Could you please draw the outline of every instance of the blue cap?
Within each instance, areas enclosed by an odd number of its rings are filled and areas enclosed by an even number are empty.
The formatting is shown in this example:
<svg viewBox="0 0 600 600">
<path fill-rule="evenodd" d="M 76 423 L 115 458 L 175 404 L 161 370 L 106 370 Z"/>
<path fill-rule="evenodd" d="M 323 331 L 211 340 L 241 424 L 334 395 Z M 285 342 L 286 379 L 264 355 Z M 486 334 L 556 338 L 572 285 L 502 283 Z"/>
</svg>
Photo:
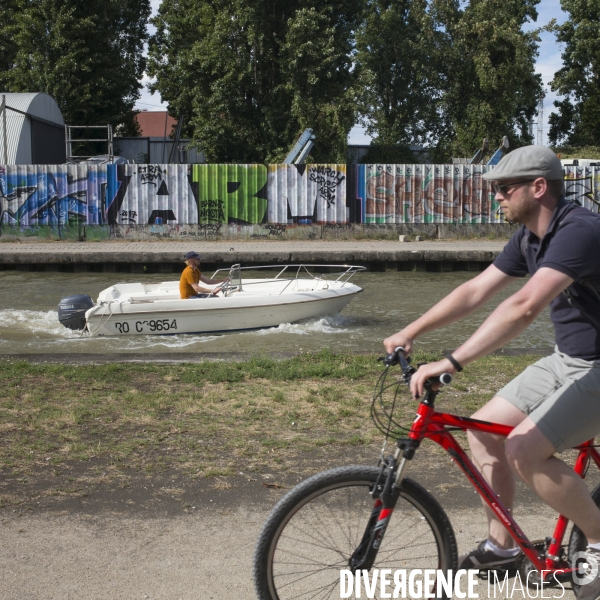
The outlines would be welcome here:
<svg viewBox="0 0 600 600">
<path fill-rule="evenodd" d="M 198 258 L 196 259 L 201 259 L 201 256 L 197 253 L 193 251 L 189 251 L 185 256 L 186 261 L 187 260 L 192 259 Z"/>
</svg>

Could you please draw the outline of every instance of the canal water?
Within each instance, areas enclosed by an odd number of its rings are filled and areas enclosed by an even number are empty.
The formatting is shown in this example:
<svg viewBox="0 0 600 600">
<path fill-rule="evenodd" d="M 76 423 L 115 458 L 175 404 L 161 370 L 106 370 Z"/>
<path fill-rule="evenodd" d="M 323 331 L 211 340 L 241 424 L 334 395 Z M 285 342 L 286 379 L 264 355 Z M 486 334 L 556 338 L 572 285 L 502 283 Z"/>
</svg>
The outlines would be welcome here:
<svg viewBox="0 0 600 600">
<path fill-rule="evenodd" d="M 377 352 L 382 349 L 381 341 L 415 319 L 450 291 L 477 274 L 466 272 L 437 273 L 421 272 L 362 272 L 355 275 L 352 281 L 365 289 L 339 315 L 293 324 L 283 324 L 274 329 L 221 335 L 192 335 L 92 338 L 64 328 L 57 320 L 57 304 L 62 297 L 78 293 L 87 293 L 95 300 L 100 291 L 118 282 L 160 282 L 177 276 L 94 273 L 46 273 L 2 271 L 0 275 L 0 354 L 15 353 L 87 353 L 108 354 L 115 353 L 248 352 L 287 353 L 308 352 L 329 348 L 335 351 Z M 453 349 L 466 339 L 498 304 L 522 285 L 521 281 L 512 285 L 487 306 L 464 321 L 423 336 L 418 342 L 418 347 L 432 350 Z M 514 348 L 550 348 L 555 344 L 547 308 L 527 330 L 506 346 Z"/>
</svg>

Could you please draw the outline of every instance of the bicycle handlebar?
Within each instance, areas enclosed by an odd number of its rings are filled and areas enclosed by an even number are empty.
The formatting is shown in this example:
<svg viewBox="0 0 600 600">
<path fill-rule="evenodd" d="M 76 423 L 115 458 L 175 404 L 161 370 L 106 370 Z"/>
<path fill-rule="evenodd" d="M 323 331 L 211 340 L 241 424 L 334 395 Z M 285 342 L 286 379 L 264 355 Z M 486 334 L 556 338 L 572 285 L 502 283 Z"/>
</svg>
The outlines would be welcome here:
<svg viewBox="0 0 600 600">
<path fill-rule="evenodd" d="M 410 379 L 414 370 L 410 365 L 409 361 L 407 358 L 405 349 L 402 347 L 398 347 L 391 353 L 389 353 L 381 359 L 386 367 L 392 366 L 398 364 L 401 366 L 406 384 L 410 383 Z M 443 373 L 438 377 L 431 378 L 427 380 L 431 384 L 439 383 L 442 385 L 448 385 L 452 382 L 453 376 L 449 373 Z"/>
</svg>

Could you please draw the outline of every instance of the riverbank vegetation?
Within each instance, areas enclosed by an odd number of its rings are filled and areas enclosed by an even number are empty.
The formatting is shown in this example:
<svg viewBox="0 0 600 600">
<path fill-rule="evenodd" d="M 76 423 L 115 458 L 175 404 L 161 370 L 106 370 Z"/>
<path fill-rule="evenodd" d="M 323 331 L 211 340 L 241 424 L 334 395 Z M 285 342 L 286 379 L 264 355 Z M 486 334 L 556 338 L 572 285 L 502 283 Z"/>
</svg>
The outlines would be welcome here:
<svg viewBox="0 0 600 600">
<path fill-rule="evenodd" d="M 299 459 L 321 449 L 353 452 L 353 448 L 373 446 L 373 460 L 382 441 L 369 416 L 374 385 L 383 368 L 374 355 L 344 355 L 322 352 L 279 361 L 264 356 L 244 362 L 214 362 L 170 365 L 150 364 L 56 365 L 10 360 L 0 361 L 0 429 L 2 440 L 0 447 L 1 472 L 5 475 L 27 478 L 44 469 L 60 470 L 78 465 L 77 471 L 92 469 L 88 476 L 110 472 L 124 478 L 129 474 L 148 474 L 170 471 L 189 477 L 226 477 L 240 471 L 284 471 L 293 469 Z M 530 356 L 491 356 L 468 366 L 440 396 L 440 408 L 468 415 L 492 396 L 493 392 L 537 358 Z M 411 424 L 416 406 L 406 394 L 398 409 L 402 423 Z M 434 359 L 436 355 L 417 354 L 414 363 Z"/>
</svg>

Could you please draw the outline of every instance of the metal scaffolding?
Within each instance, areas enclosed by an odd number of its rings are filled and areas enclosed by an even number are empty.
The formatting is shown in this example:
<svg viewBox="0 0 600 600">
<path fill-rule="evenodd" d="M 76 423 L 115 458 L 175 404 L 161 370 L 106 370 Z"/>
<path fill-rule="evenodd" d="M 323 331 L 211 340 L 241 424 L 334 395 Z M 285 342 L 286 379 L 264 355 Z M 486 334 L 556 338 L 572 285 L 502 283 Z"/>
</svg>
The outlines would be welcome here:
<svg viewBox="0 0 600 600">
<path fill-rule="evenodd" d="M 110 125 L 86 126 L 81 126 L 65 125 L 65 136 L 67 156 L 67 162 L 76 162 L 80 160 L 94 157 L 95 155 L 86 156 L 73 154 L 72 146 L 73 142 L 77 143 L 82 142 L 103 142 L 107 143 L 107 150 L 108 160 L 112 163 L 114 158 L 113 143 L 113 135 L 112 126 Z M 73 139 L 71 131 L 75 129 L 103 129 L 107 130 L 107 138 L 77 138 Z"/>
</svg>

